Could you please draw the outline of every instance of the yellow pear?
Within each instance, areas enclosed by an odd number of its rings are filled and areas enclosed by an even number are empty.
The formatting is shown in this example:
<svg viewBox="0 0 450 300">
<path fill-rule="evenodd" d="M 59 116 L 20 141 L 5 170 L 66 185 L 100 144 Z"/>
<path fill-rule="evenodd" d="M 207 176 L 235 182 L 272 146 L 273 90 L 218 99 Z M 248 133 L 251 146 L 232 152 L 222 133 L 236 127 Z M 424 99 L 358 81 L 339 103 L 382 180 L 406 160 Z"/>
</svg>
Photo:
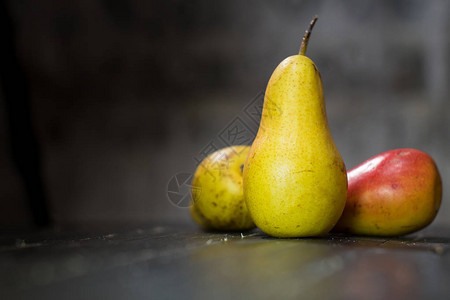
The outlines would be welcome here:
<svg viewBox="0 0 450 300">
<path fill-rule="evenodd" d="M 233 146 L 218 150 L 205 158 L 197 168 L 192 181 L 192 201 L 190 209 L 191 216 L 196 223 L 206 229 L 225 230 L 225 231 L 238 230 L 248 230 L 255 226 L 246 207 L 243 194 L 242 172 L 242 168 L 247 156 L 250 147 L 242 145 L 240 146 Z"/>
<path fill-rule="evenodd" d="M 340 218 L 346 202 L 347 188 L 346 168 L 331 135 L 327 119 L 321 79 L 318 69 L 312 61 L 304 55 L 312 28 L 317 18 L 315 16 L 303 39 L 299 55 L 290 56 L 280 63 L 270 78 L 266 91 L 259 130 L 248 155 L 244 168 L 244 194 L 247 207 L 255 224 L 264 232 L 275 237 L 302 237 L 322 235 L 330 231 Z"/>
</svg>

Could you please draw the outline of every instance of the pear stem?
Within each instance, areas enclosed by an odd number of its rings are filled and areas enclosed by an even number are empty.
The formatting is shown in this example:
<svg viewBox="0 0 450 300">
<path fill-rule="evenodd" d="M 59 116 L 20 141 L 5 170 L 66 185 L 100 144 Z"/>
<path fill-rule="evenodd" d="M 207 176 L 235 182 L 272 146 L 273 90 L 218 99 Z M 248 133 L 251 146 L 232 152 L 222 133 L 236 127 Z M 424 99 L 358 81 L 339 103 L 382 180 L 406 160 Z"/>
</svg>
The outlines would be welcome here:
<svg viewBox="0 0 450 300">
<path fill-rule="evenodd" d="M 301 44 L 299 52 L 299 55 L 301 55 L 305 56 L 310 36 L 313 28 L 318 18 L 318 17 L 316 14 L 311 21 L 307 30 L 306 31 Z"/>
</svg>

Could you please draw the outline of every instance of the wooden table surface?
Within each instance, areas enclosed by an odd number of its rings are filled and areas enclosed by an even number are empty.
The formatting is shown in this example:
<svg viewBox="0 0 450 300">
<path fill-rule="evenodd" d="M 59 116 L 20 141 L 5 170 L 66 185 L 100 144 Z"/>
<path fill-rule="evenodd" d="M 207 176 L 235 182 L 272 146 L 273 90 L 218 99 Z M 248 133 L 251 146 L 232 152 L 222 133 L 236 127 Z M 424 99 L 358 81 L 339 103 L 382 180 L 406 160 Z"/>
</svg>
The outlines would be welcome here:
<svg viewBox="0 0 450 300">
<path fill-rule="evenodd" d="M 237 299 L 257 298 L 266 299 L 447 299 L 450 295 L 450 228 L 431 227 L 415 234 L 399 238 L 353 237 L 338 235 L 330 235 L 319 238 L 293 239 L 280 239 L 272 238 L 257 230 L 240 233 L 222 233 L 204 232 L 192 224 L 162 224 L 130 228 L 94 230 L 88 228 L 85 232 L 51 230 L 35 233 L 2 233 L 0 240 L 0 299 Z"/>
</svg>

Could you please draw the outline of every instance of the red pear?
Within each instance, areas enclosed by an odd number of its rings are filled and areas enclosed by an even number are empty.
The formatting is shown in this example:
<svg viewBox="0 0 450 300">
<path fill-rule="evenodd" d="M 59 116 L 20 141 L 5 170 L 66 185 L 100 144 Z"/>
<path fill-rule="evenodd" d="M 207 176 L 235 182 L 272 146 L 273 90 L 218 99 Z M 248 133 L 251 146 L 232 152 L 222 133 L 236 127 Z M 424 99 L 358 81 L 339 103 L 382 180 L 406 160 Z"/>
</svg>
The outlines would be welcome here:
<svg viewBox="0 0 450 300">
<path fill-rule="evenodd" d="M 334 231 L 365 235 L 392 236 L 407 234 L 422 229 L 431 223 L 439 210 L 442 196 L 442 183 L 438 169 L 434 161 L 427 153 L 414 149 L 396 149 L 379 154 L 348 171 L 348 192 L 346 205 L 343 214 L 335 227 Z"/>
</svg>

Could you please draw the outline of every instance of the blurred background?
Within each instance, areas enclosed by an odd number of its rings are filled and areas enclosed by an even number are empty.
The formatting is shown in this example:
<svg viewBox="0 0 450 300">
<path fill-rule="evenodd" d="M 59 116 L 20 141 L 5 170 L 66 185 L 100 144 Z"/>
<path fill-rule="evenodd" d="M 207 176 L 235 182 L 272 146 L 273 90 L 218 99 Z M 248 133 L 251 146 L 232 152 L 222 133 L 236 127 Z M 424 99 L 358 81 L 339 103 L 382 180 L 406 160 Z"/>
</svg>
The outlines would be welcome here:
<svg viewBox="0 0 450 300">
<path fill-rule="evenodd" d="M 443 202 L 435 224 L 450 224 L 450 123 L 449 110 L 450 44 L 449 0 L 420 1 L 313 0 L 303 1 L 153 1 L 135 0 L 11 1 L 2 3 L 2 32 L 9 55 L 2 57 L 0 91 L 0 228 L 24 227 L 51 222 L 56 225 L 125 224 L 169 222 L 191 222 L 183 197 L 188 191 L 189 178 L 204 153 L 231 143 L 250 143 L 256 127 L 255 118 L 268 80 L 276 66 L 286 57 L 297 53 L 303 33 L 314 14 L 319 16 L 310 41 L 307 54 L 316 64 L 322 75 L 328 116 L 332 133 L 348 169 L 381 152 L 396 148 L 411 147 L 427 152 L 435 159 L 442 175 L 444 187 Z M 245 129 L 245 137 L 229 136 Z M 33 209 L 29 202 L 43 205 Z"/>
</svg>

